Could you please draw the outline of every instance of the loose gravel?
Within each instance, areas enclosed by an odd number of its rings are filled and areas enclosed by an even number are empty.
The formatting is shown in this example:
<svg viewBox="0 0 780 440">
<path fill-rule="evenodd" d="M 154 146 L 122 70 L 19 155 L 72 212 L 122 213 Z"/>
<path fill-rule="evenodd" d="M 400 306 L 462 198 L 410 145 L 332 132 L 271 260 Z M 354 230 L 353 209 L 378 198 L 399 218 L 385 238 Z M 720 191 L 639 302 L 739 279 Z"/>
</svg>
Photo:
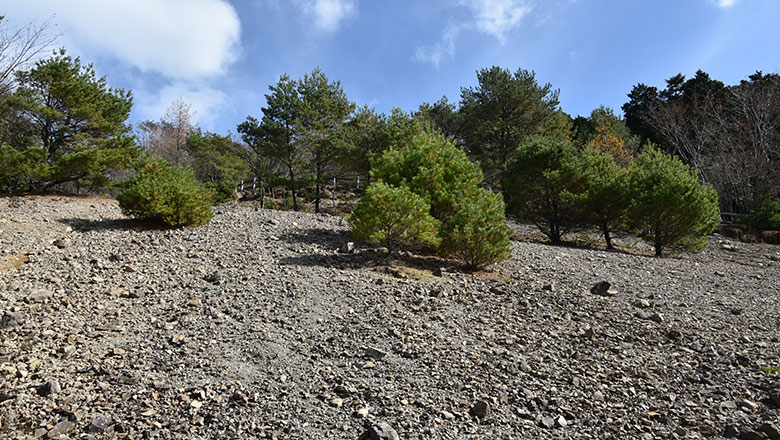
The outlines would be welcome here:
<svg viewBox="0 0 780 440">
<path fill-rule="evenodd" d="M 659 259 L 627 240 L 622 251 L 550 246 L 533 240 L 512 240 L 513 258 L 483 273 L 461 273 L 452 262 L 360 246 L 350 253 L 348 227 L 339 217 L 258 209 L 246 203 L 220 206 L 209 226 L 162 231 L 124 217 L 114 201 L 95 199 L 25 197 L 0 199 L 0 438 L 249 439 L 519 439 L 780 438 L 780 249 L 769 245 L 735 243 L 717 235 L 703 254 Z M 514 224 L 516 238 L 535 236 L 529 227 Z"/>
</svg>

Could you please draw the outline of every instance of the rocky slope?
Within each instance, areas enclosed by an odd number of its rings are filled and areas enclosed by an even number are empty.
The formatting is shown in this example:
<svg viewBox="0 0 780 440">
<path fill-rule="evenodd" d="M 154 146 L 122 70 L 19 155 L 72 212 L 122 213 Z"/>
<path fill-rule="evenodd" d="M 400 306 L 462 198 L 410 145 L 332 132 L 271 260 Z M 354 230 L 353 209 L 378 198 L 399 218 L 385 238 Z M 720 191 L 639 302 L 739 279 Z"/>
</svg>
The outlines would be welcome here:
<svg viewBox="0 0 780 440">
<path fill-rule="evenodd" d="M 177 438 L 340 439 L 373 438 L 429 439 L 600 438 L 780 438 L 780 342 L 780 254 L 778 247 L 731 243 L 715 235 L 710 248 L 701 255 L 659 259 L 645 255 L 641 248 L 620 252 L 549 246 L 530 241 L 512 241 L 513 257 L 490 273 L 464 274 L 440 259 L 388 255 L 381 250 L 358 249 L 353 254 L 338 251 L 349 238 L 346 224 L 337 217 L 255 209 L 247 204 L 219 207 L 212 224 L 194 229 L 158 231 L 124 218 L 114 202 L 57 198 L 1 198 L 0 203 L 0 334 L 0 438 Z M 612 284 L 601 289 L 590 289 L 601 280 Z M 518 237 L 533 233 L 517 225 Z"/>
</svg>

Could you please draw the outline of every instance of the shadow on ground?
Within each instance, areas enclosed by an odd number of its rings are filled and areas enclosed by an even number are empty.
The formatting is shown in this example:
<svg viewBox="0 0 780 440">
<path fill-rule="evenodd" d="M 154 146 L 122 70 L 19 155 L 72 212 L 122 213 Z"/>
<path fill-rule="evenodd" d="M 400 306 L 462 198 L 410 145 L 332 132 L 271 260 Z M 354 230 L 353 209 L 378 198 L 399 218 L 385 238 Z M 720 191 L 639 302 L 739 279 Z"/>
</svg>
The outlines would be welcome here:
<svg viewBox="0 0 780 440">
<path fill-rule="evenodd" d="M 169 229 L 164 223 L 155 221 L 126 218 L 118 219 L 108 219 L 94 220 L 78 218 L 57 219 L 58 222 L 69 226 L 75 230 L 80 232 L 93 231 L 106 231 L 129 230 L 140 231 L 163 230 Z"/>
</svg>

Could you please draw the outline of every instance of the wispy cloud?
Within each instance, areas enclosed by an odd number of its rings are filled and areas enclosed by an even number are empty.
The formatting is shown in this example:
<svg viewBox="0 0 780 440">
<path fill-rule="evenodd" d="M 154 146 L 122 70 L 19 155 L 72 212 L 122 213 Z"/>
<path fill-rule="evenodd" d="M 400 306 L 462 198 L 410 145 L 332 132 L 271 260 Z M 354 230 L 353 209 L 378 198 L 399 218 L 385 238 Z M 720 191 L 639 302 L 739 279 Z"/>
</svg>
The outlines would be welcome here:
<svg viewBox="0 0 780 440">
<path fill-rule="evenodd" d="M 738 3 L 739 0 L 711 0 L 714 4 L 721 8 L 728 8 L 733 6 Z"/>
<path fill-rule="evenodd" d="M 418 61 L 429 63 L 438 67 L 444 57 L 452 58 L 455 53 L 455 42 L 461 30 L 458 26 L 451 24 L 444 29 L 441 41 L 433 45 L 423 46 L 417 48 L 414 58 Z"/>
<path fill-rule="evenodd" d="M 420 62 L 429 63 L 437 67 L 446 58 L 454 57 L 456 50 L 456 40 L 463 31 L 475 31 L 484 33 L 495 37 L 501 44 L 505 43 L 507 34 L 519 25 L 524 17 L 530 12 L 531 8 L 525 0 L 460 0 L 459 5 L 470 11 L 469 18 L 457 24 L 450 23 L 443 31 L 441 40 L 435 44 L 418 47 L 415 52 L 414 59 Z"/>
<path fill-rule="evenodd" d="M 331 33 L 338 31 L 342 24 L 357 15 L 358 4 L 358 0 L 297 0 L 297 4 L 312 22 L 316 29 L 326 32 Z"/>
<path fill-rule="evenodd" d="M 531 9 L 524 0 L 461 0 L 461 4 L 471 9 L 474 15 L 474 24 L 479 31 L 492 35 L 504 44 L 507 32 L 519 25 L 522 19 Z"/>
</svg>

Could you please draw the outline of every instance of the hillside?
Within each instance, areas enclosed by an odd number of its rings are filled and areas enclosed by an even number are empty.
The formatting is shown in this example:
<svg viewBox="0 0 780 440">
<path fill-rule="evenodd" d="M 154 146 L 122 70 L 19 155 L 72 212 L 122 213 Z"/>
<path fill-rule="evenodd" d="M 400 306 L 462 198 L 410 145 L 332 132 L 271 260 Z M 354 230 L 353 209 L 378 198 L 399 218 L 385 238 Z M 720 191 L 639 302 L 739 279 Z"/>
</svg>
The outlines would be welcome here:
<svg viewBox="0 0 780 440">
<path fill-rule="evenodd" d="M 385 423 L 402 439 L 627 438 L 780 438 L 780 249 L 769 245 L 733 243 L 714 235 L 709 248 L 700 255 L 657 259 L 640 251 L 615 252 L 512 241 L 513 257 L 491 273 L 463 274 L 439 259 L 388 255 L 383 250 L 361 249 L 349 254 L 338 251 L 349 238 L 347 225 L 339 217 L 257 209 L 247 204 L 220 206 L 211 224 L 194 229 L 159 231 L 125 218 L 111 200 L 51 198 L 0 198 L 0 334 L 0 438 L 184 438 L 333 439 L 380 438 L 372 424 Z M 612 284 L 608 293 L 593 294 L 590 287 L 603 280 Z M 513 225 L 519 238 L 529 233 L 523 226 Z"/>
</svg>

